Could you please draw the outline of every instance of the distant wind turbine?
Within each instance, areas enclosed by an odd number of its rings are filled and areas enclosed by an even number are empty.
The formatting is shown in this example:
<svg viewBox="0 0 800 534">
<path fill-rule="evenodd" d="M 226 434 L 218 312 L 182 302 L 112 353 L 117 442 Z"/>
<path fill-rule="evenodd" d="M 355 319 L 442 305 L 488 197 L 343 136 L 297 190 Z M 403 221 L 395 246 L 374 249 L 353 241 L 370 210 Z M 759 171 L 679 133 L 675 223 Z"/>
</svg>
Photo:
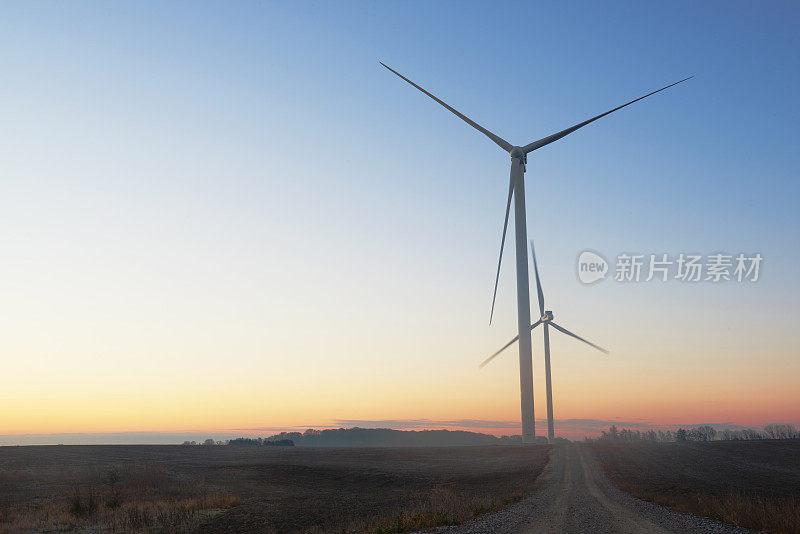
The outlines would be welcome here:
<svg viewBox="0 0 800 534">
<path fill-rule="evenodd" d="M 529 332 L 538 326 L 543 324 L 544 336 L 547 409 L 548 429 L 548 441 L 552 443 L 554 439 L 554 428 L 551 375 L 549 333 L 550 326 L 565 334 L 583 342 L 608 355 L 607 350 L 586 340 L 562 327 L 554 322 L 553 312 L 545 309 L 544 297 L 541 285 L 533 241 L 531 240 L 531 250 L 534 266 L 535 277 L 540 315 L 540 319 L 530 326 Z M 519 339 L 518 335 L 478 366 L 482 368 L 507 348 Z"/>
<path fill-rule="evenodd" d="M 431 98 L 471 126 L 485 135 L 511 156 L 511 171 L 500 251 L 489 320 L 490 324 L 492 319 L 512 197 L 515 202 L 515 226 L 516 272 L 519 352 L 522 437 L 524 443 L 533 443 L 535 436 L 535 424 L 533 404 L 533 373 L 530 328 L 530 309 L 529 276 L 527 258 L 527 240 L 524 177 L 527 154 L 558 140 L 579 129 L 611 113 L 654 94 L 691 78 L 686 78 L 643 96 L 571 127 L 523 146 L 515 146 L 475 122 L 387 65 L 381 62 L 380 64 Z"/>
</svg>

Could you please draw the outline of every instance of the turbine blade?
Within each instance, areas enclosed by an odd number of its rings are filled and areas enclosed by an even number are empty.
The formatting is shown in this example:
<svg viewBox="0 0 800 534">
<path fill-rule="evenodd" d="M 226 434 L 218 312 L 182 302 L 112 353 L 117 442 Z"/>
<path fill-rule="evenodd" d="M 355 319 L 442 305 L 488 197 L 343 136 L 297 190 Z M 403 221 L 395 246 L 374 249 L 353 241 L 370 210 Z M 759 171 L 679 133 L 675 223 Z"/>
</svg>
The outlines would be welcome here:
<svg viewBox="0 0 800 534">
<path fill-rule="evenodd" d="M 534 244 L 533 240 L 531 238 L 530 242 L 531 246 L 531 250 L 534 266 L 535 279 L 537 288 L 538 300 L 539 307 L 540 313 L 540 317 L 543 317 L 545 310 L 544 297 L 541 285 L 540 280 L 536 258 Z"/>
<path fill-rule="evenodd" d="M 507 348 L 517 341 L 520 337 L 517 335 L 510 341 L 500 349 L 492 355 L 486 359 L 480 364 L 479 363 L 479 368 L 483 368 L 486 365 Z"/>
<path fill-rule="evenodd" d="M 609 354 L 609 351 L 599 346 L 594 344 L 579 336 L 569 331 L 553 322 L 549 322 L 550 326 L 551 326 L 565 334 L 566 334 L 587 344 L 606 354 Z"/>
<path fill-rule="evenodd" d="M 693 76 L 684 79 L 664 87 L 606 112 L 554 134 L 531 143 L 522 148 L 526 154 L 537 149 L 556 141 L 577 130 L 611 113 L 668 88 L 683 82 L 693 77 Z"/>
<path fill-rule="evenodd" d="M 485 360 L 480 364 L 479 363 L 479 368 L 482 368 L 507 348 L 520 339 L 518 334 L 510 341 L 496 352 Z M 535 323 L 531 325 L 530 329 L 532 330 L 541 323 L 541 319 Z"/>
<path fill-rule="evenodd" d="M 511 170 L 510 181 L 504 223 L 502 234 L 500 251 L 494 288 L 489 324 L 491 325 L 493 316 L 493 312 L 495 305 L 496 295 L 498 286 L 500 270 L 507 228 L 512 197 L 515 184 L 513 169 Z"/>
<path fill-rule="evenodd" d="M 387 65 L 381 62 L 380 64 L 434 100 L 471 126 L 481 132 L 488 137 L 499 146 L 508 152 L 512 150 L 512 145 L 498 136 L 470 119 L 438 98 Z"/>
</svg>

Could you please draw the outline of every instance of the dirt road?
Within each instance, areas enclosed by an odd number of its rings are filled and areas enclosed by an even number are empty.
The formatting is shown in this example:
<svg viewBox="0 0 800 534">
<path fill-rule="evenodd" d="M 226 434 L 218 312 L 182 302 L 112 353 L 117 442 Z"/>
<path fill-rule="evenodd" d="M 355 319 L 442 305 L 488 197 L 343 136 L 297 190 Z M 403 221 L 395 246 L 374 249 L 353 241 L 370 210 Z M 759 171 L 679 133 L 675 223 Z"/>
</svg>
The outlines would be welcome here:
<svg viewBox="0 0 800 534">
<path fill-rule="evenodd" d="M 678 513 L 654 504 L 635 499 L 613 487 L 601 471 L 590 451 L 580 444 L 555 446 L 550 462 L 537 483 L 537 488 L 532 496 L 499 512 L 482 516 L 462 525 L 440 530 L 449 534 L 505 533 L 533 534 L 538 533 L 662 533 L 669 532 L 692 533 L 742 533 L 748 531 L 690 515 Z"/>
</svg>

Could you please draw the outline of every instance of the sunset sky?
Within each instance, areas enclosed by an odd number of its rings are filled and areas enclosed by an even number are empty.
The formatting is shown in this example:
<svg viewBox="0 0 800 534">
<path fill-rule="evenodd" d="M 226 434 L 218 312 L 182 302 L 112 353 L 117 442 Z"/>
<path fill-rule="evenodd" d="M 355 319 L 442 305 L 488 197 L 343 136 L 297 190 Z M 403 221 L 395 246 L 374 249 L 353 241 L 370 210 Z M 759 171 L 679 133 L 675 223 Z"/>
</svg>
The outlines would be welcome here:
<svg viewBox="0 0 800 534">
<path fill-rule="evenodd" d="M 382 60 L 510 142 L 524 145 L 684 77 L 697 77 L 611 115 L 530 156 L 527 167 L 528 229 L 536 243 L 545 293 L 559 323 L 611 351 L 608 357 L 564 336 L 551 335 L 556 433 L 577 438 L 615 421 L 636 425 L 800 423 L 800 268 L 798 109 L 800 5 L 790 2 L 541 4 L 266 2 L 212 4 L 190 3 L 17 2 L 0 7 L 0 245 L 0 444 L 98 439 L 97 434 L 135 433 L 124 440 L 170 440 L 174 434 L 239 435 L 318 427 L 464 428 L 500 434 L 519 433 L 519 379 L 516 346 L 480 371 L 477 364 L 516 334 L 514 247 L 507 248 L 493 325 L 488 319 L 508 183 L 509 157 L 494 144 L 380 66 Z M 576 278 L 576 257 L 588 248 L 614 260 L 619 253 L 762 254 L 760 279 L 756 282 L 603 282 L 587 287 Z M 537 434 L 546 430 L 541 331 L 533 338 Z"/>
</svg>

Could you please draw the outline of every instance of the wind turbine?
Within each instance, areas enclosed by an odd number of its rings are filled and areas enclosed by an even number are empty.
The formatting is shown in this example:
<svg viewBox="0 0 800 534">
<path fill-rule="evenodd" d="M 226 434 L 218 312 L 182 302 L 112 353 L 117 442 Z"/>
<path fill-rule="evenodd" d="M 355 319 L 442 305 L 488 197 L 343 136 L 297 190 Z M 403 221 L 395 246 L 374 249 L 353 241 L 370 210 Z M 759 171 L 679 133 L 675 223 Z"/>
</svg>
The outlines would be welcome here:
<svg viewBox="0 0 800 534">
<path fill-rule="evenodd" d="M 555 323 L 552 310 L 545 310 L 544 296 L 540 280 L 533 241 L 531 240 L 531 251 L 533 262 L 540 315 L 540 319 L 529 327 L 532 332 L 539 324 L 543 325 L 544 335 L 545 364 L 548 431 L 548 440 L 551 444 L 554 439 L 554 430 L 551 373 L 550 357 L 549 326 L 565 334 L 583 342 L 608 355 L 607 350 L 586 340 Z M 478 366 L 482 368 L 512 344 L 518 340 L 519 336 L 517 336 Z"/>
<path fill-rule="evenodd" d="M 585 126 L 611 113 L 654 94 L 691 78 L 686 78 L 655 91 L 556 133 L 523 146 L 515 146 L 475 122 L 381 61 L 380 64 L 447 109 L 468 124 L 485 135 L 511 156 L 511 170 L 503 230 L 489 322 L 492 320 L 511 202 L 514 197 L 515 219 L 516 271 L 520 380 L 522 437 L 524 443 L 533 443 L 535 436 L 535 423 L 533 405 L 533 374 L 530 329 L 530 310 L 529 277 L 527 258 L 527 240 L 524 177 L 527 154 L 556 141 Z"/>
</svg>

